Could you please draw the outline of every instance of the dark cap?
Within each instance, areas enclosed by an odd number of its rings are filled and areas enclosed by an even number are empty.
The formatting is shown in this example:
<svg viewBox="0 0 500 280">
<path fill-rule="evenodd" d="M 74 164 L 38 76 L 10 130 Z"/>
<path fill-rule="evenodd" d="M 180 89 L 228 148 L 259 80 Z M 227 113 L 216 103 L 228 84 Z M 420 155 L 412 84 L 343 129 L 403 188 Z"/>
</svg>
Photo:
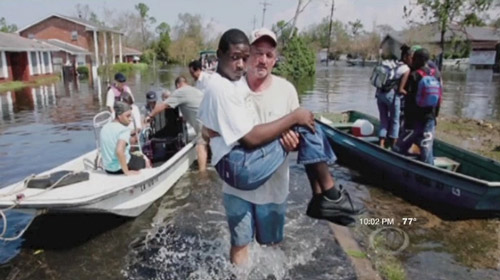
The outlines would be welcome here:
<svg viewBox="0 0 500 280">
<path fill-rule="evenodd" d="M 146 94 L 146 98 L 148 102 L 155 101 L 157 101 L 157 95 L 155 91 L 148 91 Z"/>
<path fill-rule="evenodd" d="M 120 73 L 116 73 L 114 77 L 115 81 L 122 83 L 126 81 L 126 79 L 125 75 L 119 72 Z"/>
</svg>

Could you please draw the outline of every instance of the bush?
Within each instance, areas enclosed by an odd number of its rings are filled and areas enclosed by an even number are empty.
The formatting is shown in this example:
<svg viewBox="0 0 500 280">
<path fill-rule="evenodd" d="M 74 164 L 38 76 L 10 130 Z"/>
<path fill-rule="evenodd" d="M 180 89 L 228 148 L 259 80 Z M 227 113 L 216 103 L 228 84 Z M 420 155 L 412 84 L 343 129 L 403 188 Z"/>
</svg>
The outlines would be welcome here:
<svg viewBox="0 0 500 280">
<path fill-rule="evenodd" d="M 133 70 L 138 71 L 146 71 L 148 69 L 149 65 L 145 63 L 134 63 L 136 64 L 132 64 Z"/>
<path fill-rule="evenodd" d="M 83 78 L 87 78 L 89 75 L 89 68 L 86 66 L 79 66 L 78 68 L 77 66 L 77 71 L 80 76 L 78 77 Z"/>
<path fill-rule="evenodd" d="M 305 77 L 310 77 L 314 76 L 316 67 L 316 58 L 315 54 L 312 49 L 308 48 L 303 39 L 299 36 L 293 36 L 288 42 L 282 51 L 283 59 L 279 62 L 278 66 L 274 69 L 274 73 L 278 75 L 289 77 L 293 79 L 299 79 Z"/>
<path fill-rule="evenodd" d="M 118 72 L 127 73 L 133 70 L 133 64 L 127 63 L 117 63 L 111 66 L 111 71 L 114 73 Z"/>
<path fill-rule="evenodd" d="M 140 61 L 147 64 L 153 64 L 153 62 L 155 58 L 156 55 L 154 50 L 152 49 L 148 49 L 144 51 L 140 58 Z"/>
</svg>

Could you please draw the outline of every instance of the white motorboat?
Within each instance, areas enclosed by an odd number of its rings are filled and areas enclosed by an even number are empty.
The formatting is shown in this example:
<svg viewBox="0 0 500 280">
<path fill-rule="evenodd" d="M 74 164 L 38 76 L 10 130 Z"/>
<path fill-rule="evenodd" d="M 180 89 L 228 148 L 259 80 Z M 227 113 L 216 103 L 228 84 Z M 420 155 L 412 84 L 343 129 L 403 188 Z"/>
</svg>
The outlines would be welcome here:
<svg viewBox="0 0 500 280">
<path fill-rule="evenodd" d="M 196 157 L 195 148 L 195 141 L 189 143 L 168 160 L 157 167 L 140 170 L 140 174 L 131 176 L 119 175 L 110 175 L 101 170 L 85 170 L 85 159 L 91 160 L 95 158 L 97 149 L 39 175 L 49 174 L 63 170 L 89 172 L 89 180 L 84 181 L 48 190 L 35 188 L 26 188 L 24 180 L 1 189 L 0 190 L 0 209 L 11 208 L 17 210 L 26 210 L 31 213 L 58 212 L 85 212 L 110 213 L 122 216 L 136 217 L 146 209 L 156 200 L 164 195 L 187 170 Z"/>
<path fill-rule="evenodd" d="M 26 180 L 21 181 L 0 189 L 0 212 L 10 209 L 34 214 L 42 214 L 48 212 L 74 212 L 109 213 L 122 216 L 135 217 L 139 215 L 156 200 L 164 195 L 189 168 L 196 158 L 195 146 L 196 138 L 175 152 L 168 160 L 156 163 L 153 168 L 148 168 L 140 170 L 139 174 L 130 176 L 122 175 L 110 175 L 101 169 L 95 168 L 93 163 L 98 153 L 98 149 L 92 151 L 52 169 L 37 175 L 38 179 L 45 175 L 52 174 L 59 171 L 88 172 L 88 179 L 60 187 L 38 188 L 29 188 Z M 105 121 L 97 126 L 102 126 Z M 94 118 L 94 128 L 96 123 Z"/>
</svg>

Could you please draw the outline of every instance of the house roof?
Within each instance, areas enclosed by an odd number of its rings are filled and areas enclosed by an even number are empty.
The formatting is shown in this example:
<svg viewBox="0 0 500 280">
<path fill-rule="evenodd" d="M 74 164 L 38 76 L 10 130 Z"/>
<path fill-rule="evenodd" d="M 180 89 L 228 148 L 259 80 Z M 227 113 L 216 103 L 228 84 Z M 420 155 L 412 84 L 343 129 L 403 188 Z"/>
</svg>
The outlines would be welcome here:
<svg viewBox="0 0 500 280">
<path fill-rule="evenodd" d="M 87 55 L 91 53 L 86 49 L 57 39 L 47 39 L 49 40 L 45 40 L 46 44 L 49 44 L 57 48 L 62 51 L 64 51 L 70 54 L 75 55 L 81 55 L 79 54 Z"/>
<path fill-rule="evenodd" d="M 489 27 L 467 27 L 451 26 L 446 32 L 444 38 L 446 43 L 455 38 L 462 40 L 468 40 L 472 42 L 481 41 L 500 42 L 500 29 L 497 29 Z M 411 44 L 416 43 L 439 43 L 441 35 L 438 26 L 435 24 L 429 24 L 408 30 L 387 34 L 384 40 L 391 38 L 400 43 L 407 43 Z"/>
<path fill-rule="evenodd" d="M 136 49 L 135 49 L 128 47 L 123 46 L 122 49 L 122 54 L 125 56 L 130 56 L 134 55 L 138 56 L 142 55 L 142 52 Z"/>
<path fill-rule="evenodd" d="M 35 22 L 17 31 L 19 33 L 31 27 L 52 17 L 56 17 L 70 21 L 75 23 L 81 25 L 85 26 L 88 31 L 103 31 L 115 33 L 119 34 L 123 34 L 123 32 L 119 31 L 119 30 L 104 26 L 99 25 L 93 22 L 80 18 L 68 16 L 57 14 L 53 14 L 49 16 Z"/>
<path fill-rule="evenodd" d="M 59 50 L 56 47 L 46 44 L 34 39 L 29 39 L 22 37 L 17 34 L 0 32 L 0 50 L 3 51 L 15 52 L 36 51 L 55 51 Z"/>
</svg>

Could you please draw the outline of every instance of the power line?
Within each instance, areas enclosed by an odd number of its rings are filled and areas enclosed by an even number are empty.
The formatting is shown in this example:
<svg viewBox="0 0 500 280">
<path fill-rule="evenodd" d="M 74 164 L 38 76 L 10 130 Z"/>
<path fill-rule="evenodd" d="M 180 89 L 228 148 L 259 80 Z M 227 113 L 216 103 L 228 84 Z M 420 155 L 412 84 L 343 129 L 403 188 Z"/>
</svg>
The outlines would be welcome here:
<svg viewBox="0 0 500 280">
<path fill-rule="evenodd" d="M 330 46 L 331 42 L 331 38 L 332 22 L 334 10 L 335 2 L 336 1 L 332 0 L 331 12 L 330 17 L 329 27 L 328 40 L 328 44 L 326 58 L 326 66 L 328 66 L 329 58 Z"/>
<path fill-rule="evenodd" d="M 272 5 L 266 1 L 268 0 L 263 1 L 265 2 L 260 2 L 260 3 L 263 7 L 262 22 L 261 27 L 264 27 L 265 18 L 265 14 L 267 9 L 267 5 L 268 6 Z"/>
</svg>

